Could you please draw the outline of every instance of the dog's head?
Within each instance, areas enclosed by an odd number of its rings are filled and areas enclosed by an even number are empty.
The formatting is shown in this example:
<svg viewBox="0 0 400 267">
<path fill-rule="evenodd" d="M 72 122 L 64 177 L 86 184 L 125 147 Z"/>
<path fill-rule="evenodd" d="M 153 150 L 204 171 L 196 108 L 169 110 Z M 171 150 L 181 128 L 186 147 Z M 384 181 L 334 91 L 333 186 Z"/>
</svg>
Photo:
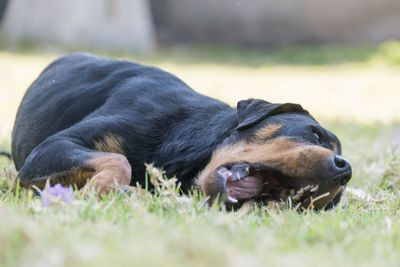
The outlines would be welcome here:
<svg viewBox="0 0 400 267">
<path fill-rule="evenodd" d="M 335 135 L 323 127 L 305 110 L 299 105 L 290 103 L 282 104 L 272 104 L 262 100 L 254 99 L 240 101 L 237 106 L 238 124 L 234 132 L 213 154 L 209 163 L 199 175 L 198 182 L 202 190 L 211 203 L 217 199 L 224 201 L 230 206 L 237 207 L 249 200 L 254 200 L 259 202 L 278 201 L 289 201 L 304 208 L 329 208 L 338 202 L 346 184 L 350 180 L 352 173 L 350 164 L 341 157 L 341 143 Z"/>
</svg>

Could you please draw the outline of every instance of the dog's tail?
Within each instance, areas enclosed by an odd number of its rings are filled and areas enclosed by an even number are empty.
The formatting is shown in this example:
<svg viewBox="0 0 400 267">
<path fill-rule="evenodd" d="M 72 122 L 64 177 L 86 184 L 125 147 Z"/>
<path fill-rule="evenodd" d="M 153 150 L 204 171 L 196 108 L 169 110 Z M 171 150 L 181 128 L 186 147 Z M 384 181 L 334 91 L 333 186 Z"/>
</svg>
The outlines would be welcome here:
<svg viewBox="0 0 400 267">
<path fill-rule="evenodd" d="M 11 153 L 4 151 L 0 151 L 0 156 L 2 156 L 6 157 L 10 160 L 12 160 L 12 156 Z"/>
</svg>

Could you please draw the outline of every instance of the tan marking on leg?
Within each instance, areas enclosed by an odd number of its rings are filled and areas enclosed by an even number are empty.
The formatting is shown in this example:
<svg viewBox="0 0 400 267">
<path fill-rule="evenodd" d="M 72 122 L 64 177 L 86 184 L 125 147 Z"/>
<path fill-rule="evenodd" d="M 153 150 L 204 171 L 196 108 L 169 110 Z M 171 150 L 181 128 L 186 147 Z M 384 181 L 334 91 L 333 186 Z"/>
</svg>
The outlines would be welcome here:
<svg viewBox="0 0 400 267">
<path fill-rule="evenodd" d="M 100 193 L 108 193 L 114 190 L 120 186 L 124 186 L 135 192 L 135 188 L 129 186 L 131 179 L 131 167 L 126 157 L 120 154 L 114 153 L 100 153 L 102 152 L 94 154 L 97 155 L 85 163 L 85 167 L 79 167 L 66 171 L 60 172 L 30 180 L 19 180 L 20 185 L 25 188 L 30 188 L 34 186 L 40 189 L 44 188 L 48 180 L 52 185 L 60 183 L 64 186 L 75 185 L 78 189 L 83 188 L 85 190 L 93 188 Z"/>
<path fill-rule="evenodd" d="M 279 124 L 270 124 L 258 130 L 255 134 L 255 138 L 262 141 L 266 139 L 270 138 L 283 126 Z"/>
<path fill-rule="evenodd" d="M 112 133 L 107 133 L 102 139 L 95 141 L 93 146 L 95 150 L 102 152 L 108 152 L 113 153 L 124 154 L 123 145 L 122 147 L 123 142 L 122 138 L 116 135 L 110 134 Z"/>
<path fill-rule="evenodd" d="M 69 185 L 75 186 L 79 188 L 83 187 L 87 182 L 94 174 L 94 170 L 90 168 L 86 168 L 82 167 L 83 168 L 74 168 L 70 170 L 61 172 L 55 173 L 51 175 L 41 177 L 30 180 L 23 180 L 19 179 L 19 182 L 22 188 L 30 188 L 34 186 L 42 190 L 45 186 L 47 181 L 52 185 L 59 183 L 65 186 L 71 186 Z"/>
<path fill-rule="evenodd" d="M 131 167 L 126 157 L 120 154 L 112 153 L 101 153 L 100 155 L 93 158 L 87 162 L 89 166 L 93 167 L 95 170 L 93 177 L 89 180 L 84 189 L 94 188 L 97 192 L 102 193 L 108 193 L 114 190 L 120 186 L 129 186 L 131 179 Z"/>
</svg>

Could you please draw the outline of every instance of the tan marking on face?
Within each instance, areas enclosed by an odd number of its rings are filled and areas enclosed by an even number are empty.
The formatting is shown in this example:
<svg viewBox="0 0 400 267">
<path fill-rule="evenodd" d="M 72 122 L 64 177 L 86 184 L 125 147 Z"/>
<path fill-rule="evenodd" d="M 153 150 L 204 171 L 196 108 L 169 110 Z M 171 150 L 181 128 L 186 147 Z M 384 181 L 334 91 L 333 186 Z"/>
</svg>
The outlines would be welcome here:
<svg viewBox="0 0 400 267">
<path fill-rule="evenodd" d="M 102 193 L 108 193 L 120 186 L 129 186 L 131 179 L 131 167 L 126 157 L 120 154 L 112 153 L 103 153 L 95 157 L 88 161 L 88 165 L 94 168 L 95 170 L 93 177 L 89 180 L 84 189 L 94 188 L 97 192 Z"/>
<path fill-rule="evenodd" d="M 334 153 L 330 150 L 319 146 L 311 145 L 306 145 L 295 142 L 287 138 L 281 137 L 262 144 L 258 144 L 241 142 L 223 147 L 214 152 L 209 163 L 203 171 L 199 174 L 197 182 L 202 190 L 207 196 L 215 186 L 215 171 L 220 167 L 232 163 L 246 162 L 251 164 L 260 163 L 272 166 L 290 177 L 296 177 L 304 179 L 308 179 L 313 178 L 318 179 L 319 169 L 323 161 Z"/>
<path fill-rule="evenodd" d="M 123 145 L 122 147 L 123 142 L 122 138 L 116 135 L 110 134 L 112 133 L 107 133 L 102 139 L 95 141 L 93 146 L 95 150 L 102 152 L 109 152 L 113 153 L 124 154 Z"/>
<path fill-rule="evenodd" d="M 339 149 L 337 143 L 336 142 L 332 142 L 330 143 L 333 149 L 333 151 L 334 151 L 338 154 L 339 153 Z"/>
<path fill-rule="evenodd" d="M 263 140 L 270 138 L 283 126 L 279 124 L 270 124 L 258 130 L 254 135 L 256 139 Z"/>
</svg>

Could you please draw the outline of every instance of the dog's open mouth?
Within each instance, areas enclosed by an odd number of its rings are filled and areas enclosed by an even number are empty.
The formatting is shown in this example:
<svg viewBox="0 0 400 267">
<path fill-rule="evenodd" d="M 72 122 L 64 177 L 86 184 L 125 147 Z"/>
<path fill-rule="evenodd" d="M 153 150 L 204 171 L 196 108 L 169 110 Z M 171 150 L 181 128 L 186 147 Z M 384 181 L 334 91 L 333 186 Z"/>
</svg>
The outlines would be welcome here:
<svg viewBox="0 0 400 267">
<path fill-rule="evenodd" d="M 255 200 L 256 202 L 267 203 L 270 201 L 289 201 L 291 204 L 300 206 L 304 208 L 319 208 L 326 205 L 332 199 L 344 188 L 340 185 L 328 186 L 325 184 L 321 184 L 311 179 L 305 179 L 293 177 L 284 174 L 275 168 L 261 164 L 254 164 L 241 163 L 222 166 L 217 169 L 217 175 L 222 181 L 225 193 L 223 197 L 229 207 L 236 208 L 240 207 L 243 203 L 249 200 Z"/>
</svg>

